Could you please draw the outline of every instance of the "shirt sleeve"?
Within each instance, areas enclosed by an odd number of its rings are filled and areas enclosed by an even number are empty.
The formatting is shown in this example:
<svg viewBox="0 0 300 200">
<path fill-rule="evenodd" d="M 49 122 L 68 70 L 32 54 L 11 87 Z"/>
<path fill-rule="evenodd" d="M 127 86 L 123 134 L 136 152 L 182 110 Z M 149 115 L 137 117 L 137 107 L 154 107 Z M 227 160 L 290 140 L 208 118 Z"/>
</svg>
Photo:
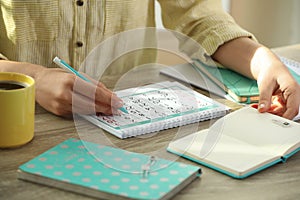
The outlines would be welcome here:
<svg viewBox="0 0 300 200">
<path fill-rule="evenodd" d="M 158 0 L 161 6 L 162 14 L 162 19 L 164 27 L 181 33 L 189 37 L 198 42 L 202 50 L 193 55 L 205 63 L 209 57 L 217 50 L 219 46 L 233 39 L 241 37 L 248 37 L 256 41 L 256 39 L 254 35 L 240 27 L 228 13 L 223 9 L 221 0 Z M 181 47 L 186 45 L 181 45 Z"/>
</svg>

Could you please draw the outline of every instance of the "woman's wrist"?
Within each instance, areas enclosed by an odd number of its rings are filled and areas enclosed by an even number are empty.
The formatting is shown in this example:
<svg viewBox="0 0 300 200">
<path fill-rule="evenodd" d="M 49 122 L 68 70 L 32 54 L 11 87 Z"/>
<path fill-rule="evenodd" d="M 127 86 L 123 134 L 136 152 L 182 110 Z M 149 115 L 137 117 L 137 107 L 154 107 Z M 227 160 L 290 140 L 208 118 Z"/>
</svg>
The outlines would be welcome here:
<svg viewBox="0 0 300 200">
<path fill-rule="evenodd" d="M 0 60 L 0 72 L 13 72 L 22 73 L 32 77 L 35 78 L 37 77 L 38 73 L 42 72 L 41 71 L 46 69 L 45 67 L 38 65 L 24 62 L 20 62 L 5 60 Z"/>
</svg>

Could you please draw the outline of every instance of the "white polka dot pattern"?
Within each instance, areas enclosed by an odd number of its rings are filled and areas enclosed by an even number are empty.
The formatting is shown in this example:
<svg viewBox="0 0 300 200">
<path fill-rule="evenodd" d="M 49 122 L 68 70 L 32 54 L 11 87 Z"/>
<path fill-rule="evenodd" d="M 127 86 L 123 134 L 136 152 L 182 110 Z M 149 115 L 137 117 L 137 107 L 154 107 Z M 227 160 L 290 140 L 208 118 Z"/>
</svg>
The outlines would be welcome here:
<svg viewBox="0 0 300 200">
<path fill-rule="evenodd" d="M 125 196 L 136 199 L 159 199 L 170 191 L 175 187 L 179 185 L 190 176 L 191 172 L 197 174 L 199 167 L 169 161 L 161 159 L 157 160 L 147 177 L 142 176 L 141 166 L 149 161 L 149 156 L 130 152 L 115 148 L 99 145 L 74 139 L 70 139 L 57 146 L 47 151 L 36 158 L 19 167 L 20 169 L 28 173 L 35 174 L 59 181 L 70 182 L 68 183 L 79 185 L 115 195 Z M 122 166 L 116 169 L 114 165 Z M 99 162 L 99 157 L 104 162 Z M 132 171 L 125 171 L 129 169 Z"/>
</svg>

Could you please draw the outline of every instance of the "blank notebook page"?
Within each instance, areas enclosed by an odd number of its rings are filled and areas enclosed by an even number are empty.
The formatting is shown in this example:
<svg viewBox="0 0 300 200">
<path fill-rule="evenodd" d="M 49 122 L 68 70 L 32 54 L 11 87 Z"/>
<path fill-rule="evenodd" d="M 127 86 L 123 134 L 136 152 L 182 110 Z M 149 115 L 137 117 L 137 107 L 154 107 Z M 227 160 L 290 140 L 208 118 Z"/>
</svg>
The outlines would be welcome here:
<svg viewBox="0 0 300 200">
<path fill-rule="evenodd" d="M 180 152 L 185 152 L 185 154 L 197 160 L 202 160 L 206 163 L 220 168 L 222 167 L 223 169 L 237 174 L 244 173 L 251 171 L 253 167 L 267 162 L 271 160 L 275 160 L 274 155 L 268 152 L 265 152 L 257 147 L 247 143 L 225 135 L 221 135 L 216 142 L 206 149 L 204 149 L 204 143 L 207 142 L 208 130 L 204 130 L 193 134 L 180 140 L 175 141 L 170 145 L 171 149 L 177 150 Z"/>
</svg>

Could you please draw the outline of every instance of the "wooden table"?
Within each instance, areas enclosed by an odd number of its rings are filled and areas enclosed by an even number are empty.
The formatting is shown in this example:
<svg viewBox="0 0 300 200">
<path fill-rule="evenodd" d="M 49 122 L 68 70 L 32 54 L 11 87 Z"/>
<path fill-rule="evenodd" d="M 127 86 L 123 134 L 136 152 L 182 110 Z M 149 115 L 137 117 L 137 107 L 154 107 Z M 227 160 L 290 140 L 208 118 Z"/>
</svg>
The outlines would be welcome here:
<svg viewBox="0 0 300 200">
<path fill-rule="evenodd" d="M 11 199 L 41 199 L 46 200 L 61 199 L 92 199 L 88 197 L 61 190 L 19 180 L 17 178 L 17 167 L 50 148 L 71 137 L 79 138 L 83 138 L 82 130 L 77 130 L 73 120 L 61 118 L 49 113 L 37 105 L 36 109 L 35 128 L 35 138 L 28 144 L 16 149 L 10 149 L 0 150 L 0 199 L 6 200 Z M 178 200 L 182 199 L 186 200 L 193 199 L 258 199 L 299 199 L 300 195 L 300 154 L 298 153 L 290 158 L 286 163 L 279 164 L 243 180 L 237 180 L 202 166 L 203 174 L 200 179 L 195 181 L 176 195 L 174 199 Z M 108 134 L 107 137 L 115 146 L 137 152 L 148 152 L 158 150 L 164 151 L 166 146 L 178 131 L 176 128 L 163 131 L 156 135 L 149 138 L 133 138 L 124 140 L 120 140 Z M 276 53 L 295 60 L 300 61 L 300 45 L 279 48 L 274 50 Z M 144 81 L 148 83 L 168 79 L 158 73 L 159 67 L 153 67 L 147 74 Z M 192 129 L 188 126 L 184 126 L 180 131 L 188 133 Z M 209 121 L 197 124 L 199 128 L 209 125 Z M 187 160 L 180 158 L 176 161 L 193 164 L 195 164 Z M 91 132 L 99 130 L 89 123 Z M 183 61 L 177 60 L 172 60 L 171 65 Z M 141 75 L 145 72 L 141 71 L 136 73 Z M 239 107 L 229 102 L 230 106 Z"/>
</svg>

